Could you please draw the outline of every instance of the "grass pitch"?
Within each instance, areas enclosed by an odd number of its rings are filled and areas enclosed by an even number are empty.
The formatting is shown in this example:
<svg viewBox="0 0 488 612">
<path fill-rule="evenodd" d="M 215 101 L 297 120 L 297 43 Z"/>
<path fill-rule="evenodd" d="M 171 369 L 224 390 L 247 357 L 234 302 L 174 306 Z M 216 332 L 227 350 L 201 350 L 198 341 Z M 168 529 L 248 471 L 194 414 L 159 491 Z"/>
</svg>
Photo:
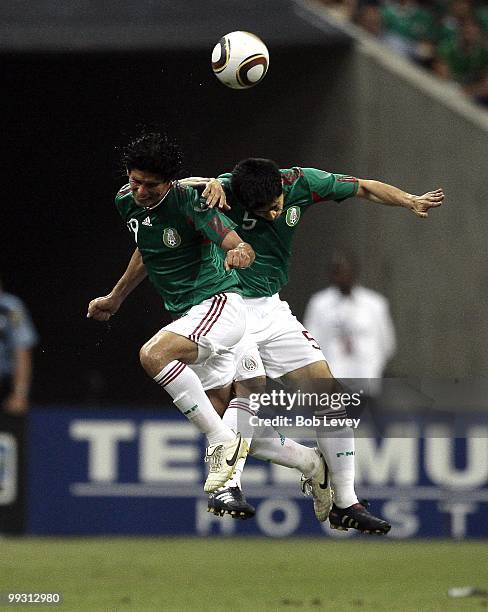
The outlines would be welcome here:
<svg viewBox="0 0 488 612">
<path fill-rule="evenodd" d="M 488 609 L 488 599 L 476 598 L 452 599 L 447 596 L 448 587 L 473 585 L 488 588 L 486 543 L 482 542 L 426 541 L 400 542 L 359 537 L 353 540 L 341 541 L 326 539 L 289 539 L 211 538 L 191 539 L 171 538 L 137 539 L 133 538 L 53 539 L 5 539 L 0 541 L 0 591 L 63 592 L 64 602 L 51 608 L 67 611 L 213 611 L 225 612 L 254 611 L 329 610 L 335 612 L 401 611 L 426 612 L 460 610 L 472 612 Z M 15 605 L 3 609 L 21 611 L 48 607 Z"/>
</svg>

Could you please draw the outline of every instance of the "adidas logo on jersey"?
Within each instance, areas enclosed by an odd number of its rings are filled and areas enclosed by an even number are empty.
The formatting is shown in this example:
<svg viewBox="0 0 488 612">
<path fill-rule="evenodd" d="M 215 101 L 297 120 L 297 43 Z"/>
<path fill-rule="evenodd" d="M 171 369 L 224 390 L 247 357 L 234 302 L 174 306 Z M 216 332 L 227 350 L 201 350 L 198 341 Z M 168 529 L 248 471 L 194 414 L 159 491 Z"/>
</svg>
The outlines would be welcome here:
<svg viewBox="0 0 488 612">
<path fill-rule="evenodd" d="M 152 224 L 149 216 L 148 216 L 142 221 L 142 225 L 143 225 L 147 226 L 152 227 Z"/>
</svg>

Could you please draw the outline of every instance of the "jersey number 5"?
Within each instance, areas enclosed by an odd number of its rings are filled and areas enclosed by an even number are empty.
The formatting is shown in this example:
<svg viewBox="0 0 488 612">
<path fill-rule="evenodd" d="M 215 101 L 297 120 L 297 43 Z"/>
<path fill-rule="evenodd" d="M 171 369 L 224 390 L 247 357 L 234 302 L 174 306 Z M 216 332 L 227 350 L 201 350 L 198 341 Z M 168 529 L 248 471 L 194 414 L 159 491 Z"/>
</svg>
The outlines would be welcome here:
<svg viewBox="0 0 488 612">
<path fill-rule="evenodd" d="M 312 343 L 312 345 L 311 343 L 312 348 L 320 350 L 320 347 L 317 342 L 311 335 L 307 330 L 302 330 L 302 333 L 307 340 Z"/>
<path fill-rule="evenodd" d="M 255 226 L 257 222 L 257 219 L 255 218 L 250 217 L 248 211 L 246 211 L 243 218 L 242 228 L 245 230 L 252 230 Z"/>
</svg>

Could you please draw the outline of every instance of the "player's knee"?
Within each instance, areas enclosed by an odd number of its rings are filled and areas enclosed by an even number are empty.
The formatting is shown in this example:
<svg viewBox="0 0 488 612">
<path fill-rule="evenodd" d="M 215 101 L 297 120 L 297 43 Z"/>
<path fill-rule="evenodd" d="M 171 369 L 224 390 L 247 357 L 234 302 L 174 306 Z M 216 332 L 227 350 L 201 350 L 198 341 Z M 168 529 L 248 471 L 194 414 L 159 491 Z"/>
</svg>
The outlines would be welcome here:
<svg viewBox="0 0 488 612">
<path fill-rule="evenodd" d="M 335 379 L 330 369 L 329 365 L 327 361 L 323 361 L 322 364 L 323 373 L 324 377 L 334 379 L 335 381 Z"/>
<path fill-rule="evenodd" d="M 155 335 L 142 346 L 139 355 L 141 364 L 145 371 L 152 377 L 156 376 L 169 362 L 176 360 L 180 360 L 186 363 L 191 363 L 195 362 L 194 355 L 196 352 L 196 345 L 188 340 L 170 332 L 162 331 Z"/>
<path fill-rule="evenodd" d="M 307 366 L 307 371 L 312 379 L 324 379 L 328 380 L 335 381 L 328 364 L 326 360 L 321 360 Z"/>
<path fill-rule="evenodd" d="M 150 341 L 142 346 L 139 352 L 139 357 L 140 363 L 144 370 L 148 373 L 151 368 L 151 365 L 153 361 L 152 354 L 152 350 L 150 345 Z"/>
<path fill-rule="evenodd" d="M 142 346 L 139 353 L 139 357 L 141 365 L 148 375 L 152 377 L 156 376 L 167 363 L 171 360 L 168 356 L 164 346 L 161 342 L 158 341 L 154 338 L 152 338 Z"/>
</svg>

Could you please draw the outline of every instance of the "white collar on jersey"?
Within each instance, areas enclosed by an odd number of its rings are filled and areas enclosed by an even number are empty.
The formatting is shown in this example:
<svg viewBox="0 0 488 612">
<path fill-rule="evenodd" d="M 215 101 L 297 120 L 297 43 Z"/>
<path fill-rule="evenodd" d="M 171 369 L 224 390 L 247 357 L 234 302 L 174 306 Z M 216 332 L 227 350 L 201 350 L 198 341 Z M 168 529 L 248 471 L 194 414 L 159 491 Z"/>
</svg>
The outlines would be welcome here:
<svg viewBox="0 0 488 612">
<path fill-rule="evenodd" d="M 165 194 L 159 202 L 150 207 L 144 207 L 144 210 L 149 211 L 151 211 L 158 207 L 165 199 L 166 198 L 173 187 L 174 185 L 174 181 L 170 181 L 170 186 Z"/>
</svg>

